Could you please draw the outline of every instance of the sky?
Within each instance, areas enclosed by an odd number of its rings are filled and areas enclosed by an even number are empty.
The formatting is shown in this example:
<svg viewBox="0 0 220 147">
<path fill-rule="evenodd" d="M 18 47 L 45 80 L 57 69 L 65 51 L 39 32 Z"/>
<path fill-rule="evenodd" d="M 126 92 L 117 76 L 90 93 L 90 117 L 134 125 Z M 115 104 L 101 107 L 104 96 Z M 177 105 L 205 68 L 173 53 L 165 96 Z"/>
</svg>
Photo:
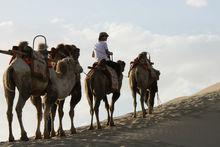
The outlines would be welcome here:
<svg viewBox="0 0 220 147">
<path fill-rule="evenodd" d="M 95 60 L 91 57 L 92 49 L 97 40 L 99 32 L 106 31 L 109 35 L 108 43 L 110 51 L 114 52 L 114 60 L 124 60 L 127 64 L 123 75 L 127 75 L 129 68 L 129 64 L 140 52 L 145 51 L 150 52 L 155 68 L 161 70 L 161 76 L 159 82 L 159 94 L 160 98 L 163 103 L 180 96 L 190 95 L 210 85 L 220 81 L 220 69 L 218 65 L 220 52 L 220 20 L 218 14 L 220 14 L 220 0 L 135 0 L 119 0 L 115 1 L 109 0 L 82 0 L 78 1 L 74 0 L 49 0 L 45 1 L 41 0 L 36 1 L 32 0 L 0 0 L 1 4 L 0 9 L 0 49 L 7 50 L 21 41 L 26 40 L 32 47 L 33 38 L 39 34 L 46 36 L 48 46 L 53 47 L 60 43 L 73 44 L 81 49 L 81 54 L 79 60 L 85 72 L 88 72 L 87 66 L 92 64 Z M 124 77 L 120 98 L 116 103 L 115 112 L 115 116 L 125 114 L 133 111 L 132 98 L 127 78 Z M 84 92 L 84 82 L 85 75 L 82 74 L 82 78 L 83 94 L 82 99 L 77 106 L 74 119 L 76 126 L 88 125 L 90 120 L 89 107 Z M 33 136 L 36 128 L 36 111 L 29 99 L 23 110 L 23 119 L 25 128 L 29 136 Z M 1 81 L 0 96 L 1 96 L 0 103 L 0 141 L 8 140 L 8 128 L 6 112 L 7 106 L 4 96 L 3 86 Z M 10 56 L 1 54 L 0 57 L 0 77 L 8 66 Z M 64 117 L 64 129 L 70 129 L 70 121 L 68 116 L 69 106 L 69 96 L 65 104 Z M 15 111 L 14 110 L 13 130 L 15 138 L 19 139 L 20 131 Z M 101 103 L 100 114 L 102 120 L 107 118 L 104 107 Z M 14 106 L 15 108 L 18 96 L 16 95 Z M 42 42 L 42 38 L 38 38 L 36 42 Z M 140 110 L 140 104 L 138 100 L 138 110 Z M 56 127 L 59 121 L 56 118 Z"/>
</svg>

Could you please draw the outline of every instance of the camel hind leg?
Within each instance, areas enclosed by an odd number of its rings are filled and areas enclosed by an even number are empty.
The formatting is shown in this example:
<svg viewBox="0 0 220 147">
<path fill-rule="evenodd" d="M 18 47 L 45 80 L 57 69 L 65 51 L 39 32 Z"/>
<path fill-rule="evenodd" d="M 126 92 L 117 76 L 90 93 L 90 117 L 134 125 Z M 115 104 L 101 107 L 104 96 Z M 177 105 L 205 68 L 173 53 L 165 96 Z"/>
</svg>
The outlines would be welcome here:
<svg viewBox="0 0 220 147">
<path fill-rule="evenodd" d="M 146 117 L 145 114 L 146 116 L 146 111 L 144 106 L 144 102 L 146 97 L 146 91 L 145 90 L 141 90 L 140 93 L 140 100 L 142 111 L 142 117 L 145 118 Z"/>
<path fill-rule="evenodd" d="M 86 79 L 85 82 L 85 91 L 87 98 L 90 108 L 91 121 L 90 125 L 89 130 L 93 130 L 94 129 L 93 124 L 94 109 L 93 108 L 93 97 L 92 90 L 90 86 L 90 82 L 88 81 L 91 79 Z"/>
<path fill-rule="evenodd" d="M 14 140 L 14 138 L 12 130 L 13 112 L 12 114 L 13 106 L 13 104 L 15 95 L 15 91 L 11 91 L 5 88 L 5 96 L 7 103 L 7 116 L 9 128 L 9 142 L 13 142 Z"/>
<path fill-rule="evenodd" d="M 136 95 L 136 91 L 133 87 L 132 89 L 132 93 L 133 101 L 133 107 L 134 111 L 133 109 L 134 112 L 133 117 L 136 118 L 136 110 L 137 104 Z"/>
<path fill-rule="evenodd" d="M 12 130 L 13 112 L 12 114 L 14 100 L 15 94 L 15 85 L 13 75 L 13 68 L 9 67 L 4 74 L 3 77 L 4 90 L 5 96 L 7 103 L 7 116 L 9 128 L 9 142 L 13 142 L 14 140 L 14 138 Z"/>
<path fill-rule="evenodd" d="M 105 106 L 107 113 L 107 125 L 110 125 L 110 116 L 109 109 L 110 109 L 107 97 L 106 95 L 105 98 L 102 100 L 105 102 Z"/>
<path fill-rule="evenodd" d="M 99 119 L 99 108 L 101 100 L 99 97 L 95 97 L 95 102 L 94 109 L 97 123 L 97 127 L 98 129 L 102 129 Z"/>
<path fill-rule="evenodd" d="M 42 101 L 40 96 L 37 97 L 33 96 L 31 97 L 31 101 L 35 107 L 37 111 L 37 127 L 35 135 L 36 133 L 35 138 L 36 139 L 42 139 L 42 135 L 40 129 L 40 127 L 42 119 Z"/>
</svg>

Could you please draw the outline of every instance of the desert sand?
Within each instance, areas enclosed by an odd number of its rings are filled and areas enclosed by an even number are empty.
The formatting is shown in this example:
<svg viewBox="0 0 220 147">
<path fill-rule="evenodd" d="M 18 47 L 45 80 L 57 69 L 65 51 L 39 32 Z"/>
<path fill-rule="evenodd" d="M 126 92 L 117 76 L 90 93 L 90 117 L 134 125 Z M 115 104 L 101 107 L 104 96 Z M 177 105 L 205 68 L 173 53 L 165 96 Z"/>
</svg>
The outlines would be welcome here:
<svg viewBox="0 0 220 147">
<path fill-rule="evenodd" d="M 77 134 L 71 135 L 67 131 L 67 136 L 63 138 L 57 137 L 47 140 L 35 140 L 32 138 L 27 142 L 23 142 L 17 141 L 13 143 L 5 142 L 0 143 L 0 146 L 102 146 L 100 147 L 111 146 L 132 147 L 132 146 L 155 147 L 161 146 L 162 147 L 175 147 L 179 146 L 192 147 L 215 147 L 220 146 L 220 83 L 217 83 L 191 96 L 189 96 L 178 98 L 154 108 L 154 113 L 151 115 L 147 115 L 146 118 L 142 118 L 141 112 L 138 112 L 137 118 L 133 118 L 131 113 L 115 118 L 116 127 L 106 127 L 105 121 L 102 122 L 103 130 L 95 130 L 89 131 L 87 126 L 77 128 Z"/>
</svg>

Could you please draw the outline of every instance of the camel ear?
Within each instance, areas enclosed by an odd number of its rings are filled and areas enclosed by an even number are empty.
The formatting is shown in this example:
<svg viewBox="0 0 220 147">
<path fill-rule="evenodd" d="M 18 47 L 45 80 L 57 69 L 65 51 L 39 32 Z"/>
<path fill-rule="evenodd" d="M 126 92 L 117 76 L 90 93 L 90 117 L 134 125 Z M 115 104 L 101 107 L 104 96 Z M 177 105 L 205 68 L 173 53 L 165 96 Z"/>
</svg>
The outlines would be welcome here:
<svg viewBox="0 0 220 147">
<path fill-rule="evenodd" d="M 122 72 L 123 72 L 126 64 L 123 60 L 121 64 L 122 68 Z"/>
</svg>

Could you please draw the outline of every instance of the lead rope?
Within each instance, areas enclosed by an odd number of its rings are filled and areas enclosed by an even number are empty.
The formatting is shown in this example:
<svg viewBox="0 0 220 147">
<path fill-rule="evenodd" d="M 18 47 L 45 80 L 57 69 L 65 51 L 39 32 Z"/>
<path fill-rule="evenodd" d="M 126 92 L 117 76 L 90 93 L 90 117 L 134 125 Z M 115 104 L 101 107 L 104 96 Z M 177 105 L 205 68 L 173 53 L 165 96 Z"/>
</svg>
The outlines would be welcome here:
<svg viewBox="0 0 220 147">
<path fill-rule="evenodd" d="M 158 106 L 161 105 L 162 102 L 161 101 L 159 97 L 159 94 L 157 90 L 157 102 Z"/>
<path fill-rule="evenodd" d="M 88 77 L 87 73 L 83 71 L 82 73 L 85 74 L 86 77 Z"/>
</svg>

